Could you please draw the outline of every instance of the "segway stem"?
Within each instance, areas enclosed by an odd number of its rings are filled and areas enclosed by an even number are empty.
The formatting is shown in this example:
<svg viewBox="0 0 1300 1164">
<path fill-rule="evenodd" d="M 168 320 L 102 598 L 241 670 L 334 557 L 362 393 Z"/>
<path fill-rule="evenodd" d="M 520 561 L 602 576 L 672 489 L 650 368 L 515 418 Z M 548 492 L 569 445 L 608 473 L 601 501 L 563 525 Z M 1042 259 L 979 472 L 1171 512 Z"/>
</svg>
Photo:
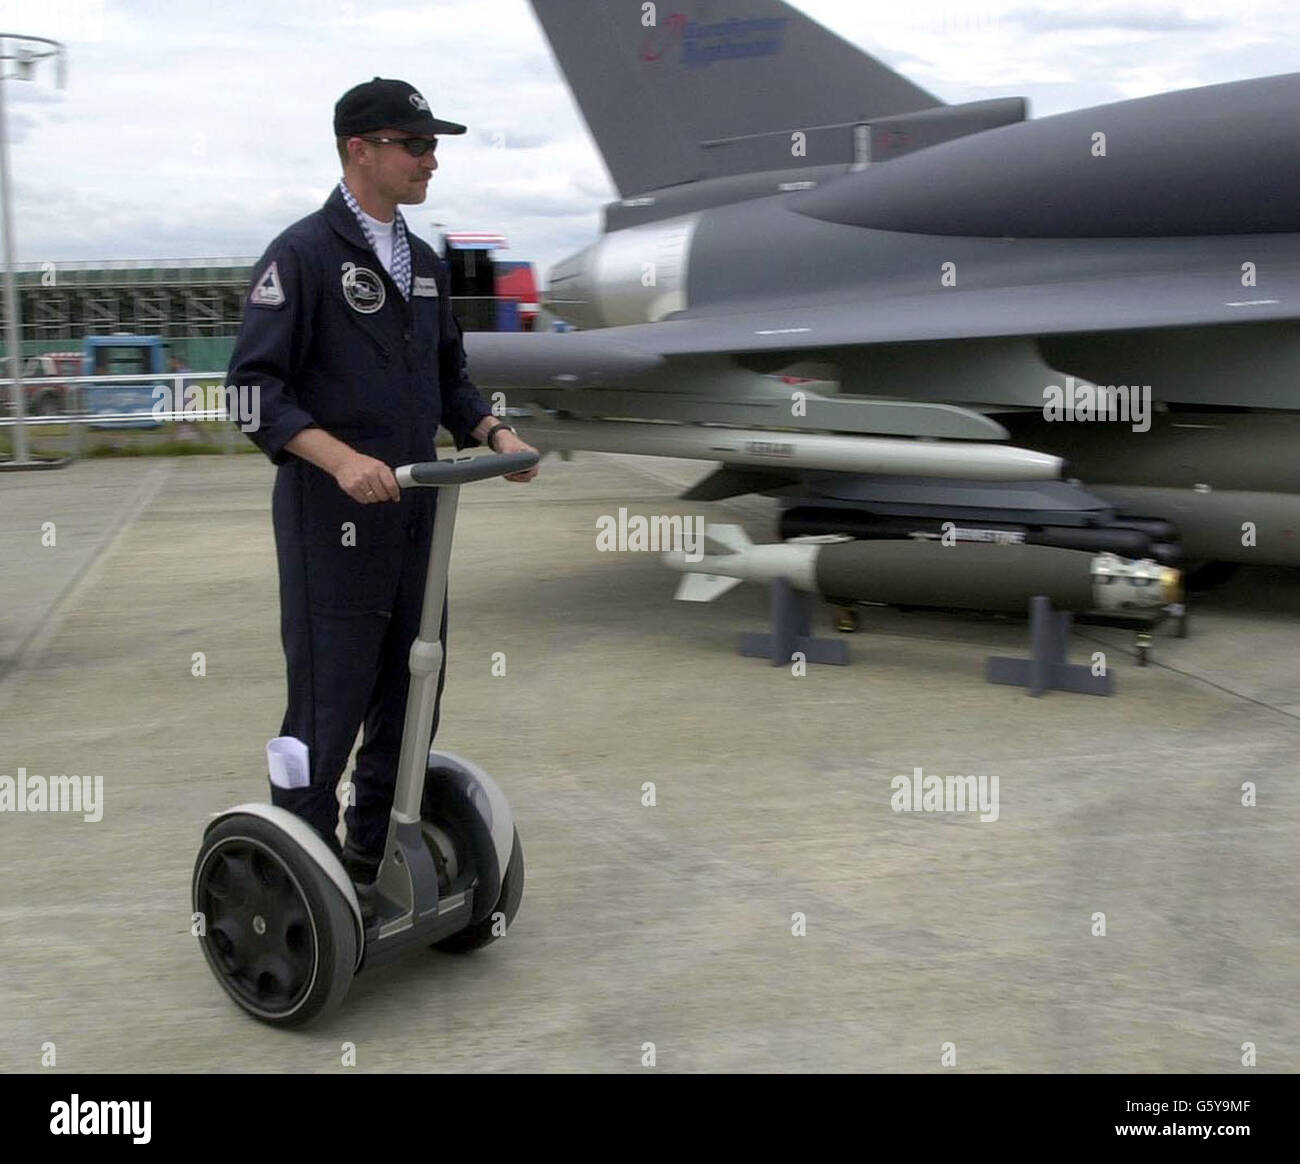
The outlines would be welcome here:
<svg viewBox="0 0 1300 1164">
<path fill-rule="evenodd" d="M 441 617 L 446 593 L 452 542 L 461 484 L 521 471 L 536 464 L 540 456 L 533 452 L 490 455 L 469 455 L 401 466 L 394 473 L 401 488 L 420 487 L 441 488 L 437 503 L 419 632 L 409 651 L 410 680 L 393 807 L 394 818 L 403 823 L 419 823 L 428 749 L 436 703 L 438 676 L 442 666 Z"/>
<path fill-rule="evenodd" d="M 405 823 L 419 822 L 428 747 L 436 702 L 438 676 L 442 665 L 441 618 L 446 593 L 452 541 L 460 486 L 444 486 L 438 498 L 419 632 L 409 651 L 410 680 L 393 808 L 394 814 Z"/>
<path fill-rule="evenodd" d="M 410 680 L 392 811 L 384 855 L 376 882 L 381 892 L 410 912 L 415 907 L 412 863 L 422 864 L 427 859 L 418 837 L 439 675 L 442 666 L 441 617 L 446 594 L 452 541 L 461 484 L 525 470 L 538 462 L 537 452 L 465 457 L 401 466 L 394 473 L 400 486 L 439 488 L 419 632 L 409 651 Z"/>
</svg>

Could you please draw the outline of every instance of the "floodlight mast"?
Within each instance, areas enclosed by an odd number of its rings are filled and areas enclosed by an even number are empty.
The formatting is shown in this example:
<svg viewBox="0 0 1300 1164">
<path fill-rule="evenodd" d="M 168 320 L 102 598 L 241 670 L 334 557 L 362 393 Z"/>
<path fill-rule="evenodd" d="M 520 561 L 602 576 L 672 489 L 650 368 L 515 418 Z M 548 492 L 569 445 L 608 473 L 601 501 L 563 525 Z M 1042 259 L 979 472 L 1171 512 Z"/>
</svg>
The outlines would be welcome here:
<svg viewBox="0 0 1300 1164">
<path fill-rule="evenodd" d="M 0 215 L 3 221 L 4 245 L 4 282 L 6 305 L 6 343 L 11 371 L 15 423 L 11 465 L 18 467 L 37 464 L 29 456 L 25 423 L 25 400 L 22 379 L 21 319 L 16 285 L 14 228 L 10 192 L 9 147 L 5 101 L 5 81 L 10 80 L 31 80 L 37 63 L 52 57 L 56 59 L 56 86 L 61 89 L 66 85 L 66 45 L 48 38 L 0 33 Z M 14 62 L 14 72 L 9 72 L 9 62 Z"/>
</svg>

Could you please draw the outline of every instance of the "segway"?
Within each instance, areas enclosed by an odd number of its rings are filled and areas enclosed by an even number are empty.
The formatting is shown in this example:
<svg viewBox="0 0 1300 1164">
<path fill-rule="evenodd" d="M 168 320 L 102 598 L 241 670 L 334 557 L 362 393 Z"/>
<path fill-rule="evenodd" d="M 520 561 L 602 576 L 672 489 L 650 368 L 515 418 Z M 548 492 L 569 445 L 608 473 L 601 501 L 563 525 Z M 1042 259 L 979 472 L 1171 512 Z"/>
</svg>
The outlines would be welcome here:
<svg viewBox="0 0 1300 1164">
<path fill-rule="evenodd" d="M 450 753 L 428 750 L 442 659 L 440 627 L 460 485 L 530 469 L 539 460 L 536 452 L 454 458 L 400 467 L 394 472 L 400 488 L 440 487 L 419 633 L 410 650 L 410 681 L 393 805 L 384 853 L 373 886 L 362 886 L 369 904 L 364 921 L 358 890 L 338 857 L 308 823 L 285 809 L 262 803 L 243 804 L 216 815 L 207 825 L 193 873 L 192 896 L 203 952 L 215 976 L 232 1000 L 251 1016 L 278 1027 L 302 1027 L 338 1007 L 356 973 L 414 949 L 430 947 L 451 952 L 475 951 L 502 936 L 519 910 L 525 865 L 510 805 L 494 780 L 471 762 Z"/>
</svg>

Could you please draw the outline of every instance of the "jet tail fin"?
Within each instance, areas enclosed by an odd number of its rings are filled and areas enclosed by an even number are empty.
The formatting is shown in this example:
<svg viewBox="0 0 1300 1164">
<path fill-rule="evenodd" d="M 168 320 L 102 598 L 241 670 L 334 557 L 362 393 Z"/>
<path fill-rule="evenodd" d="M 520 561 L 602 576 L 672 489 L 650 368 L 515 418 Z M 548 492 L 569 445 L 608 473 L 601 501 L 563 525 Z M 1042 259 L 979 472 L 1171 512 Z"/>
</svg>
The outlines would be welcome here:
<svg viewBox="0 0 1300 1164">
<path fill-rule="evenodd" d="M 655 5 L 636 0 L 531 0 L 532 6 L 621 196 L 709 178 L 854 160 L 853 124 L 943 105 L 937 98 L 780 0 L 671 0 Z M 805 154 L 792 151 L 792 134 L 805 133 Z"/>
</svg>

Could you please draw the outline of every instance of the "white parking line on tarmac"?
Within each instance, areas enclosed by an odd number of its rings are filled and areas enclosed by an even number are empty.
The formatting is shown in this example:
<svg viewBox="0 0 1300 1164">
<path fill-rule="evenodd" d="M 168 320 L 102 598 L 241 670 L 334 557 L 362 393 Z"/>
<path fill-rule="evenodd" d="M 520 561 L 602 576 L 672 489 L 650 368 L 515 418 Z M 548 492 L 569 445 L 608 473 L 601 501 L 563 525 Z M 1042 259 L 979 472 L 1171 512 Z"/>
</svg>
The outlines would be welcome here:
<svg viewBox="0 0 1300 1164">
<path fill-rule="evenodd" d="M 8 669 L 0 679 L 0 711 L 7 706 L 27 667 L 43 653 L 79 590 L 95 578 L 119 539 L 154 499 L 174 472 L 175 463 L 167 462 L 150 467 L 133 494 L 129 497 L 106 527 L 83 561 L 26 636 L 15 653 Z"/>
</svg>

